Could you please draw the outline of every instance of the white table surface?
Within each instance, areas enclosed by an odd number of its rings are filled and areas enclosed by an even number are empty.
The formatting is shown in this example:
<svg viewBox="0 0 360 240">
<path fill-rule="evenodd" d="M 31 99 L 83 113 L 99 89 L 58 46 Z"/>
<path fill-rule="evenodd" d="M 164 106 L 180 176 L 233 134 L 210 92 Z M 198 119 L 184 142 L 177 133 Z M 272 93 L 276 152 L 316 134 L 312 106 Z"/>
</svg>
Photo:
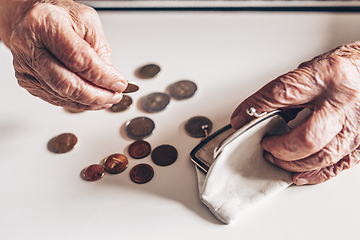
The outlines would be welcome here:
<svg viewBox="0 0 360 240">
<path fill-rule="evenodd" d="M 100 12 L 102 23 L 113 49 L 115 66 L 129 79 L 137 82 L 142 89 L 131 95 L 135 103 L 124 113 L 102 111 L 71 114 L 31 96 L 17 85 L 11 62 L 12 58 L 8 49 L 0 42 L 0 114 L 0 238 L 5 240 L 22 239 L 225 239 L 356 239 L 360 234 L 358 219 L 360 214 L 360 167 L 356 167 L 341 174 L 333 180 L 316 186 L 290 187 L 241 217 L 231 225 L 224 225 L 218 222 L 198 198 L 197 182 L 193 164 L 189 161 L 189 152 L 200 140 L 189 137 L 184 130 L 184 123 L 193 116 L 200 115 L 209 117 L 214 122 L 214 129 L 218 129 L 228 123 L 230 115 L 239 102 L 270 80 L 287 71 L 294 69 L 301 62 L 341 44 L 360 39 L 360 14 L 315 13 L 219 12 Z M 154 147 L 166 143 L 175 146 L 179 153 L 178 160 L 172 166 L 160 167 L 152 163 L 150 157 L 140 160 L 129 159 L 129 168 L 119 175 L 107 175 L 99 182 L 86 182 L 80 178 L 80 171 L 88 165 L 99 162 L 112 153 L 127 153 L 127 147 L 132 141 L 123 134 L 124 122 L 137 116 L 147 116 L 153 119 L 156 125 L 154 133 L 146 139 Z M 190 79 L 197 83 L 198 90 L 193 98 L 182 101 L 171 100 L 169 106 L 162 112 L 150 114 L 141 111 L 137 103 L 142 96 L 155 91 L 165 91 L 170 84 L 182 79 Z M 64 132 L 71 132 L 77 135 L 79 142 L 72 152 L 65 154 L 54 154 L 48 151 L 46 146 L 49 139 Z M 155 176 L 149 183 L 141 185 L 133 183 L 129 177 L 130 168 L 139 163 L 149 163 L 155 170 Z M 138 80 L 134 74 L 134 70 L 145 63 L 159 63 L 162 68 L 161 74 L 152 80 Z"/>
</svg>

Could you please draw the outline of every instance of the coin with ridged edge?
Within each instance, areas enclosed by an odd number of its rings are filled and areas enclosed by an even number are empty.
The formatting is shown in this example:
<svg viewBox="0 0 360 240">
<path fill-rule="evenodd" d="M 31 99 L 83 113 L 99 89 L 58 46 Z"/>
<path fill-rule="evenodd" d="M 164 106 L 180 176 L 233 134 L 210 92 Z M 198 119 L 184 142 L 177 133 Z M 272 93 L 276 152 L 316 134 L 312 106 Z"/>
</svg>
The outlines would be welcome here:
<svg viewBox="0 0 360 240">
<path fill-rule="evenodd" d="M 150 135 L 153 131 L 155 127 L 155 123 L 149 118 L 145 117 L 138 117 L 126 122 L 126 130 L 127 136 L 131 138 L 132 139 L 136 140 L 144 138 Z"/>
<path fill-rule="evenodd" d="M 188 134 L 193 137 L 198 138 L 204 137 L 211 132 L 212 128 L 212 124 L 211 120 L 205 117 L 201 116 L 197 116 L 188 120 L 186 124 L 185 123 L 185 128 Z M 207 130 L 207 134 L 206 132 Z"/>
<path fill-rule="evenodd" d="M 149 79 L 153 78 L 160 72 L 161 68 L 156 64 L 148 64 L 146 65 L 145 65 L 136 70 L 135 74 L 138 78 L 145 79 Z"/>
<path fill-rule="evenodd" d="M 187 80 L 182 80 L 180 81 L 179 81 L 170 85 L 169 90 L 171 96 L 176 99 L 179 100 L 187 99 L 193 96 L 197 90 L 197 86 L 194 82 Z"/>
<path fill-rule="evenodd" d="M 133 101 L 132 102 L 132 98 L 124 94 L 120 102 L 112 105 L 109 109 L 109 111 L 116 112 L 121 112 L 127 110 L 131 105 Z"/>
<path fill-rule="evenodd" d="M 159 166 L 168 166 L 172 164 L 177 160 L 178 154 L 176 148 L 170 145 L 165 144 L 157 147 L 153 150 L 151 154 L 151 158 L 154 163 Z"/>
<path fill-rule="evenodd" d="M 139 164 L 133 167 L 130 171 L 130 177 L 132 181 L 139 184 L 143 184 L 148 182 L 153 178 L 154 174 L 154 170 L 150 165 L 146 164 L 142 163 L 144 164 Z"/>
<path fill-rule="evenodd" d="M 142 108 L 147 112 L 150 113 L 158 112 L 166 108 L 170 101 L 170 97 L 166 94 L 165 93 L 155 92 L 156 93 L 152 93 L 142 98 L 141 103 Z"/>
<path fill-rule="evenodd" d="M 130 145 L 128 149 L 129 154 L 132 158 L 139 159 L 147 157 L 151 152 L 151 145 L 146 141 L 142 140 L 138 140 L 136 141 L 135 141 L 131 144 Z"/>
<path fill-rule="evenodd" d="M 63 133 L 51 139 L 47 144 L 48 150 L 54 153 L 66 153 L 72 150 L 76 144 L 77 142 L 77 138 L 74 134 L 70 133 Z"/>
<path fill-rule="evenodd" d="M 94 164 L 85 168 L 83 172 L 83 178 L 88 181 L 92 181 L 91 182 L 100 180 L 104 175 L 104 170 L 103 166 L 102 166 L 98 164 Z"/>
<path fill-rule="evenodd" d="M 117 153 L 109 156 L 104 160 L 104 169 L 109 173 L 113 174 L 117 174 L 123 172 L 128 166 L 128 160 L 126 156 L 122 154 Z"/>
</svg>

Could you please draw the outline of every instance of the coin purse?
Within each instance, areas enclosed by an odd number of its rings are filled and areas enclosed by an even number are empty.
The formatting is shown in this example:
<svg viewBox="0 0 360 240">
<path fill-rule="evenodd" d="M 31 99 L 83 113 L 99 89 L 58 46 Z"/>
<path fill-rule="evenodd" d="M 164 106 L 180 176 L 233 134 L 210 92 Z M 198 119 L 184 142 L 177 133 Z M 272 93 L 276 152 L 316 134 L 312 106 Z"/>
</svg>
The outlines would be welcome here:
<svg viewBox="0 0 360 240">
<path fill-rule="evenodd" d="M 192 150 L 190 155 L 191 159 L 196 165 L 196 171 L 198 180 L 199 196 L 201 200 L 209 209 L 214 214 L 217 219 L 226 224 L 230 223 L 240 215 L 292 184 L 291 173 L 270 164 L 263 159 L 263 151 L 260 145 L 261 139 L 267 134 L 276 134 L 280 135 L 289 131 L 289 128 L 281 116 L 282 110 L 277 110 L 266 114 L 253 120 L 240 129 L 236 131 L 229 124 L 206 138 Z"/>
</svg>

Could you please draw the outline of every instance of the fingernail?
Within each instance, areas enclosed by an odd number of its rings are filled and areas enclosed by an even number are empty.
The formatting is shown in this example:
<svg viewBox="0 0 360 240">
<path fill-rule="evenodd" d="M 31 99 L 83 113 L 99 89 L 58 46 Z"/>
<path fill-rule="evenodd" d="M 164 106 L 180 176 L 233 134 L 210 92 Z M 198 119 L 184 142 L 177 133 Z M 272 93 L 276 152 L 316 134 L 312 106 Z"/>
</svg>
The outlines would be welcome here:
<svg viewBox="0 0 360 240">
<path fill-rule="evenodd" d="M 126 86 L 124 83 L 120 82 L 116 82 L 111 88 L 111 90 L 116 91 L 114 92 L 118 92 L 120 93 L 125 90 Z"/>
<path fill-rule="evenodd" d="M 122 94 L 115 94 L 115 96 L 107 103 L 110 104 L 115 104 L 119 102 L 122 98 Z"/>
<path fill-rule="evenodd" d="M 302 185 L 308 184 L 308 180 L 303 178 L 297 178 L 294 182 L 295 184 L 299 186 Z"/>
</svg>

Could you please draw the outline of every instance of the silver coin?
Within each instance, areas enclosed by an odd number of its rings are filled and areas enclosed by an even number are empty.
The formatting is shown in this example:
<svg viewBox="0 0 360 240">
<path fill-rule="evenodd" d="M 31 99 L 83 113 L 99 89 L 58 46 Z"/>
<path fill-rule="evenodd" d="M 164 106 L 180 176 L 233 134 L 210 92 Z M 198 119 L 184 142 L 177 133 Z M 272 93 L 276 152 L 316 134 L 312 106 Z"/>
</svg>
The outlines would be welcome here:
<svg viewBox="0 0 360 240">
<path fill-rule="evenodd" d="M 169 87 L 170 95 L 174 98 L 178 100 L 188 99 L 189 98 L 193 96 L 197 90 L 197 86 L 194 82 L 187 80 L 182 80 L 173 84 Z"/>
<path fill-rule="evenodd" d="M 197 116 L 188 120 L 186 124 L 185 123 L 185 128 L 188 134 L 193 137 L 198 138 L 206 137 L 206 135 L 210 133 L 212 129 L 212 124 L 211 120 L 205 117 L 201 116 Z"/>
<path fill-rule="evenodd" d="M 150 135 L 153 131 L 155 127 L 155 123 L 149 118 L 145 117 L 138 117 L 131 120 L 126 123 L 126 132 L 128 136 L 129 137 L 136 140 L 144 138 Z"/>
<path fill-rule="evenodd" d="M 136 71 L 135 74 L 138 78 L 144 79 L 148 79 L 153 78 L 159 73 L 161 69 L 158 65 L 154 64 L 148 64 L 144 66 L 143 66 Z"/>
<path fill-rule="evenodd" d="M 156 93 L 152 93 L 146 96 L 142 99 L 141 104 L 142 108 L 147 112 L 151 113 L 158 112 L 166 108 L 170 101 L 170 97 L 166 94 L 165 93 L 155 92 Z"/>
</svg>

